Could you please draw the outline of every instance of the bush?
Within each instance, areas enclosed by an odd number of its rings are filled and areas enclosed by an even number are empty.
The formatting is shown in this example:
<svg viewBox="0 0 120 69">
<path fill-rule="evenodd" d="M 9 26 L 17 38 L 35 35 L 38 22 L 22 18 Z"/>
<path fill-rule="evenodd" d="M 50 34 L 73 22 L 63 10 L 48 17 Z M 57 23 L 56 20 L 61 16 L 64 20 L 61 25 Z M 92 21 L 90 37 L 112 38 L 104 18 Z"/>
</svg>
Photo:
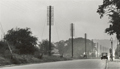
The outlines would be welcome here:
<svg viewBox="0 0 120 69">
<path fill-rule="evenodd" d="M 36 51 L 35 47 L 37 44 L 37 37 L 33 36 L 32 35 L 32 31 L 31 33 L 30 28 L 15 28 L 13 29 L 12 27 L 12 29 L 8 31 L 6 35 L 4 37 L 5 40 L 16 49 L 14 50 L 17 50 L 17 53 L 20 54 L 32 54 Z"/>
<path fill-rule="evenodd" d="M 0 65 L 7 65 L 11 64 L 10 60 L 6 59 L 5 58 L 1 56 L 0 59 Z"/>
<path fill-rule="evenodd" d="M 22 55 L 14 54 L 12 58 L 11 57 L 11 62 L 14 64 L 20 64 L 33 63 L 39 62 L 39 59 L 34 57 L 33 55 Z"/>
<path fill-rule="evenodd" d="M 37 52 L 37 50 L 34 54 L 34 57 L 41 59 L 43 58 L 43 53 Z"/>
<path fill-rule="evenodd" d="M 45 55 L 44 57 L 43 55 L 43 61 L 45 62 L 49 62 L 60 61 L 71 60 L 71 58 L 64 58 L 53 56 L 49 56 Z"/>
<path fill-rule="evenodd" d="M 72 60 L 69 58 L 63 58 L 54 56 L 50 56 L 44 55 L 42 59 L 39 58 L 34 56 L 35 55 L 22 55 L 14 54 L 12 55 L 0 55 L 1 56 L 0 59 L 0 65 L 5 65 L 16 64 L 20 65 L 18 64 L 23 64 L 36 63 L 48 62 L 52 62 L 59 61 Z"/>
</svg>

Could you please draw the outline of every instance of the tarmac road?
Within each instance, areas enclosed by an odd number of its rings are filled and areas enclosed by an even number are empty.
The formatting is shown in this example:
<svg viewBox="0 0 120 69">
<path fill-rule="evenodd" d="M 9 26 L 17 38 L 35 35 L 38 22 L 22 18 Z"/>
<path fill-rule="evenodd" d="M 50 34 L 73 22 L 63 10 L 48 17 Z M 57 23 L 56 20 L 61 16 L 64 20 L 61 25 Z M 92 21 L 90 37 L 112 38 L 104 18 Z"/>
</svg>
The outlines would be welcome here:
<svg viewBox="0 0 120 69">
<path fill-rule="evenodd" d="M 65 61 L 53 62 L 45 63 L 33 64 L 25 65 L 13 66 L 1 67 L 0 69 L 105 69 L 106 61 L 105 60 L 95 59 L 79 59 L 81 60 L 77 60 Z"/>
</svg>

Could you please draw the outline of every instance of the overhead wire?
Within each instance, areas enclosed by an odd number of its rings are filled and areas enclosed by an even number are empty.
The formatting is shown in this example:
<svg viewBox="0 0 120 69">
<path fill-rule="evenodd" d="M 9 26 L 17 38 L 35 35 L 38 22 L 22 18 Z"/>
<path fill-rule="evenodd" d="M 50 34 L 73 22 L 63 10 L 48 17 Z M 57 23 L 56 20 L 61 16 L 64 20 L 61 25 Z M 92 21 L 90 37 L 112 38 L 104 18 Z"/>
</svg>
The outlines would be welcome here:
<svg viewBox="0 0 120 69">
<path fill-rule="evenodd" d="M 12 57 L 13 57 L 13 53 L 8 41 L 6 40 L 4 40 L 5 33 L 1 22 L 0 23 L 1 27 L 1 31 L 3 34 L 3 39 L 2 37 L 3 41 L 5 41 L 7 43 L 9 51 L 10 51 Z M 1 1 L 0 6 L 2 3 Z M 0 14 L 1 16 L 1 12 Z"/>
<path fill-rule="evenodd" d="M 18 13 L 27 12 L 24 10 L 26 9 L 31 10 L 32 8 L 27 5 L 31 4 L 31 1 L 29 4 L 28 2 L 22 3 L 22 6 L 21 3 L 18 2 L 20 1 L 15 1 L 15 4 L 14 1 L 5 2 L 7 1 L 4 2 L 3 0 L 1 3 L 1 5 L 11 9 L 12 10 L 17 12 Z M 55 23 L 56 32 L 58 37 L 58 41 L 60 38 L 59 37 L 58 28 L 57 30 L 57 25 Z M 43 38 L 45 27 L 45 22 L 43 28 L 41 38 L 42 40 Z M 4 34 L 3 30 L 4 29 L 1 30 Z M 25 7 L 25 9 L 24 8 L 21 7 Z M 14 7 L 9 7 L 12 6 Z M 19 6 L 17 5 L 19 4 Z M 2 28 L 2 25 L 1 26 Z"/>
</svg>

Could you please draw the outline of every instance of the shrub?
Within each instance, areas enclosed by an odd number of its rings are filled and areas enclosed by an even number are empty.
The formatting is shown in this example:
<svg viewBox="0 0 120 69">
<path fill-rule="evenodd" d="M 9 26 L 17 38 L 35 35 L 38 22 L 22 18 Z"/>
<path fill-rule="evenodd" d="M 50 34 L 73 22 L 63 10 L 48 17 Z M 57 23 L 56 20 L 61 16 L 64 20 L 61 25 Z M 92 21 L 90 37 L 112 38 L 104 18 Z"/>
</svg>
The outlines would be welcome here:
<svg viewBox="0 0 120 69">
<path fill-rule="evenodd" d="M 32 63 L 39 62 L 39 59 L 34 57 L 33 55 L 22 55 L 14 54 L 12 58 L 11 57 L 11 62 L 14 64 L 21 64 Z"/>
<path fill-rule="evenodd" d="M 11 64 L 10 60 L 6 59 L 5 58 L 1 56 L 0 59 L 0 65 L 6 65 Z"/>
</svg>

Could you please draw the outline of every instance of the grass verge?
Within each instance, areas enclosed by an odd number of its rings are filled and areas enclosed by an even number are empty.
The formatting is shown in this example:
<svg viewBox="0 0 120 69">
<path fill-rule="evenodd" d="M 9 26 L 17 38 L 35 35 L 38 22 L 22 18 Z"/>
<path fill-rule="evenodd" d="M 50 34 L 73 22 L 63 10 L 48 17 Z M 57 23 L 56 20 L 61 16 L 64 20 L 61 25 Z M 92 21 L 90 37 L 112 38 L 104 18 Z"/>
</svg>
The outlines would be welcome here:
<svg viewBox="0 0 120 69">
<path fill-rule="evenodd" d="M 56 56 L 50 56 L 44 55 L 43 58 L 39 58 L 32 55 L 22 55 L 14 54 L 14 56 L 12 59 L 11 56 L 6 56 L 8 57 L 2 56 L 0 56 L 0 66 L 9 65 L 15 64 L 16 65 L 21 65 L 34 63 L 38 63 L 51 62 L 60 61 L 73 60 L 71 58 L 67 58 L 63 57 L 63 58 Z"/>
</svg>

